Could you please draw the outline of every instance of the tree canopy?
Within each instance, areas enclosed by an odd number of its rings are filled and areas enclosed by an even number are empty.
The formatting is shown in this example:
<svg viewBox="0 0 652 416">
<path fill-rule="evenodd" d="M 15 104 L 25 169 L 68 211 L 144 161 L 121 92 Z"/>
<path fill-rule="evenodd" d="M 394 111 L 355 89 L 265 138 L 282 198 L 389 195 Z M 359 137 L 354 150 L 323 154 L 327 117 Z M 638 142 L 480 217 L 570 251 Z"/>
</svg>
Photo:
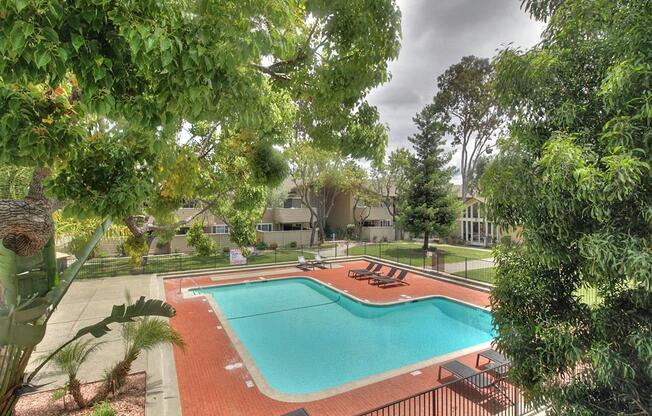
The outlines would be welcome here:
<svg viewBox="0 0 652 416">
<path fill-rule="evenodd" d="M 492 307 L 498 331 L 498 347 L 513 359 L 512 378 L 536 401 L 551 405 L 550 414 L 569 415 L 601 415 L 648 414 L 652 406 L 652 213 L 652 142 L 650 134 L 652 92 L 652 3 L 644 1 L 599 0 L 525 1 L 526 8 L 539 18 L 549 19 L 540 44 L 527 51 L 506 48 L 497 58 L 497 87 L 502 104 L 515 115 L 510 126 L 510 136 L 501 143 L 501 151 L 482 179 L 492 217 L 502 225 L 523 225 L 523 245 L 496 251 L 498 267 Z M 589 289 L 598 299 L 588 303 L 577 291 Z"/>
<path fill-rule="evenodd" d="M 236 196 L 239 202 L 217 213 L 228 218 L 237 239 L 246 242 L 252 235 L 240 234 L 254 214 L 239 212 L 263 200 L 265 188 L 277 181 L 281 160 L 272 147 L 286 142 L 299 131 L 320 146 L 335 149 L 347 155 L 375 157 L 382 152 L 387 137 L 380 133 L 377 110 L 363 100 L 369 90 L 388 79 L 387 62 L 399 54 L 400 14 L 393 0 L 320 1 L 258 2 L 210 1 L 76 2 L 24 0 L 2 2 L 0 38 L 0 162 L 36 168 L 38 190 L 26 201 L 2 201 L 1 214 L 23 212 L 42 219 L 37 226 L 25 226 L 24 215 L 0 228 L 5 244 L 24 254 L 42 246 L 52 231 L 51 212 L 67 204 L 86 215 L 130 219 L 180 200 L 206 196 L 199 182 L 243 169 L 246 164 L 252 173 L 245 182 L 234 180 L 218 186 L 220 192 Z M 214 130 L 208 147 L 182 146 L 187 127 L 208 123 Z M 180 179 L 191 181 L 187 195 L 166 195 L 173 182 L 178 192 Z M 236 161 L 221 157 L 221 167 L 215 168 L 216 154 L 237 155 Z M 188 171 L 181 174 L 169 171 L 170 166 Z M 41 194 L 43 180 L 45 189 L 56 201 Z M 141 232 L 132 220 L 130 226 L 136 235 Z M 224 152 L 216 151 L 218 141 Z"/>
<path fill-rule="evenodd" d="M 387 157 L 387 160 L 372 166 L 370 185 L 371 189 L 378 195 L 392 217 L 392 221 L 395 231 L 395 240 L 401 239 L 401 230 L 396 222 L 399 210 L 399 194 L 409 185 L 409 170 L 411 162 L 411 156 L 409 151 L 404 148 L 394 149 Z"/>
<path fill-rule="evenodd" d="M 494 71 L 493 66 L 488 59 L 471 56 L 465 56 L 457 63 L 452 65 L 442 74 L 437 79 L 438 90 L 433 99 L 429 113 L 443 124 L 452 138 L 452 146 L 459 146 L 461 157 L 460 170 L 462 181 L 462 194 L 465 199 L 468 195 L 473 181 L 473 176 L 477 165 L 483 156 L 492 150 L 492 141 L 501 124 L 501 117 L 494 89 Z"/>
<path fill-rule="evenodd" d="M 444 151 L 446 127 L 432 112 L 432 106 L 427 106 L 413 118 L 419 132 L 408 138 L 414 149 L 415 154 L 410 156 L 409 183 L 407 188 L 402 191 L 400 197 L 399 224 L 407 230 L 416 234 L 423 233 L 424 237 L 423 249 L 427 251 L 429 243 L 429 237 L 433 235 L 446 236 L 450 231 L 461 211 L 451 181 L 455 168 L 446 166 L 451 158 L 451 154 Z"/>
</svg>

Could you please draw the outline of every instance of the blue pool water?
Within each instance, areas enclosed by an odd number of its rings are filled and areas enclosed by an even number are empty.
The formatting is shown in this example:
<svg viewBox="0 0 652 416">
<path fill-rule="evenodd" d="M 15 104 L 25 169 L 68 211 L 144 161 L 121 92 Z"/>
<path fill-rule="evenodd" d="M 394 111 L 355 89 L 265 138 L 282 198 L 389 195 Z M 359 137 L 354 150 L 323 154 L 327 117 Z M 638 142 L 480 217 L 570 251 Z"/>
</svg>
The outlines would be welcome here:
<svg viewBox="0 0 652 416">
<path fill-rule="evenodd" d="M 193 291 L 212 296 L 224 314 L 271 387 L 286 394 L 306 394 L 333 387 L 489 341 L 494 337 L 490 315 L 487 311 L 443 298 L 436 298 L 390 306 L 373 306 L 362 304 L 310 279 L 295 278 L 199 289 Z"/>
</svg>

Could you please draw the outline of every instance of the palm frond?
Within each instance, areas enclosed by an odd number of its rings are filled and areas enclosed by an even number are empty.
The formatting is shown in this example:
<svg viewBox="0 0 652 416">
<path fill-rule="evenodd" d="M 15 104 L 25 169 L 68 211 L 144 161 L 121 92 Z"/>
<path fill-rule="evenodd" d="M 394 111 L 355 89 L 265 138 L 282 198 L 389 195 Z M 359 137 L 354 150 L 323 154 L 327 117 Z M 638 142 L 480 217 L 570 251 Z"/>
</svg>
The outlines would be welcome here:
<svg viewBox="0 0 652 416">
<path fill-rule="evenodd" d="M 145 318 L 135 323 L 132 329 L 131 338 L 134 347 L 140 350 L 149 350 L 159 345 L 169 343 L 182 348 L 185 346 L 180 334 L 165 321 L 160 319 L 149 319 Z"/>
<path fill-rule="evenodd" d="M 86 361 L 90 354 L 97 350 L 104 342 L 94 342 L 94 340 L 89 338 L 76 341 L 62 348 L 52 359 L 53 365 L 59 369 L 65 372 L 71 377 L 75 377 L 81 366 Z"/>
</svg>

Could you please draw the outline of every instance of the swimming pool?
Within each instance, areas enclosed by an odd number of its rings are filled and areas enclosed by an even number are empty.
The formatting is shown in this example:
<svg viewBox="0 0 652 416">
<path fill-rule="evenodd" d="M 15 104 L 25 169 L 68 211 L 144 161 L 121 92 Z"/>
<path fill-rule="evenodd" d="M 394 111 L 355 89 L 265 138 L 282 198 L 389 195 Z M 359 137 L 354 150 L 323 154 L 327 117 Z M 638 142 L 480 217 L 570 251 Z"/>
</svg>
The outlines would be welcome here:
<svg viewBox="0 0 652 416">
<path fill-rule="evenodd" d="M 494 338 L 490 314 L 485 310 L 445 298 L 438 297 L 388 306 L 366 305 L 308 278 L 291 278 L 194 289 L 191 293 L 211 296 L 219 310 L 250 355 L 261 374 L 272 389 L 288 395 L 300 395 L 318 392 L 490 341 Z"/>
</svg>

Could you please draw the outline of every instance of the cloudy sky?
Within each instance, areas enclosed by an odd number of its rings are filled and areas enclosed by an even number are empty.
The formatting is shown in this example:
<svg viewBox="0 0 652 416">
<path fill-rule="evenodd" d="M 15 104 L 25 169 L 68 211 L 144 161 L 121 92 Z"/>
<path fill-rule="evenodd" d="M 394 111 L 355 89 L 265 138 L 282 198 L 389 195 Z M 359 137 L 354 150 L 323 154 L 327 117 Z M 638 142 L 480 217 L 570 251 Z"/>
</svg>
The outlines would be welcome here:
<svg viewBox="0 0 652 416">
<path fill-rule="evenodd" d="M 496 51 L 509 43 L 525 48 L 534 45 L 538 40 L 543 25 L 530 19 L 520 8 L 521 0 L 397 0 L 402 13 L 402 45 L 399 58 L 390 64 L 392 78 L 390 82 L 374 90 L 368 98 L 370 103 L 378 107 L 382 121 L 390 127 L 389 150 L 410 145 L 406 138 L 415 132 L 411 118 L 430 101 L 436 92 L 436 77 L 451 65 L 458 62 L 463 56 L 472 55 L 489 58 L 495 55 Z M 459 159 L 454 157 L 454 162 L 459 163 Z"/>
</svg>

